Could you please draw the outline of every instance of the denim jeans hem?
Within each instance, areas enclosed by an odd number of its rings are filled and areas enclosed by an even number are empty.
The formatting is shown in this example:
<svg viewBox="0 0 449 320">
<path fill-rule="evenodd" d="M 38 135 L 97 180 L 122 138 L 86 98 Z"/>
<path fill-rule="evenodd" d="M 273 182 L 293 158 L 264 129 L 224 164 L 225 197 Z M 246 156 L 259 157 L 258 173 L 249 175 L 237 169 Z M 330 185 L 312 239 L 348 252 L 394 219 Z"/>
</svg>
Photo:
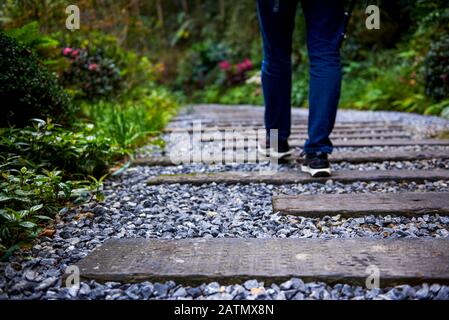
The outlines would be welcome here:
<svg viewBox="0 0 449 320">
<path fill-rule="evenodd" d="M 311 147 L 313 148 L 306 147 L 304 148 L 304 152 L 307 153 L 316 153 L 318 152 L 330 154 L 333 152 L 333 147 L 330 147 L 326 146 L 324 147 Z"/>
</svg>

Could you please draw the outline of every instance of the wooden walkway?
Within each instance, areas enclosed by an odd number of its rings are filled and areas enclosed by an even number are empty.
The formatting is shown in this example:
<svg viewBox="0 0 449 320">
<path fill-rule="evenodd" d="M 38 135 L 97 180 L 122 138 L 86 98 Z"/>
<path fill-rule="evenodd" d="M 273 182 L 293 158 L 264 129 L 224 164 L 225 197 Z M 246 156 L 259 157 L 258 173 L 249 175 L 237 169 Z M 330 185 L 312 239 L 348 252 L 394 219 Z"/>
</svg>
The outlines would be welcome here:
<svg viewBox="0 0 449 320">
<path fill-rule="evenodd" d="M 401 239 L 349 238 L 319 239 L 291 238 L 251 239 L 217 238 L 174 240 L 144 239 L 109 240 L 79 263 L 82 278 L 104 281 L 125 281 L 132 282 L 146 280 L 157 281 L 174 280 L 180 283 L 200 283 L 214 281 L 234 283 L 253 278 L 270 283 L 293 277 L 299 277 L 306 281 L 324 281 L 330 283 L 352 283 L 364 285 L 370 268 L 374 266 L 379 271 L 381 286 L 427 282 L 449 283 L 449 238 L 409 238 Z M 416 137 L 411 128 L 400 122 L 367 121 L 338 122 L 333 133 L 333 141 L 338 150 L 330 157 L 333 163 L 347 162 L 356 164 L 389 161 L 449 160 L 449 141 Z M 398 215 L 412 217 L 419 217 L 425 214 L 449 215 L 449 193 L 443 192 L 368 193 L 273 196 L 273 213 L 309 217 L 336 216 L 355 217 L 369 215 Z M 194 113 L 177 117 L 165 131 L 168 139 L 173 134 L 189 137 L 187 141 L 172 145 L 165 155 L 134 160 L 133 166 L 170 166 L 182 163 L 172 159 L 171 152 L 178 152 L 187 164 L 198 162 L 192 151 L 199 152 L 189 144 L 193 134 L 201 136 L 196 138 L 200 152 L 218 151 L 205 164 L 230 163 L 222 157 L 223 142 L 229 142 L 224 133 L 245 133 L 251 138 L 255 138 L 255 131 L 262 129 L 263 108 L 237 108 L 210 106 L 196 106 Z M 154 186 L 176 184 L 200 185 L 206 188 L 214 184 L 264 184 L 279 185 L 336 182 L 344 183 L 392 181 L 410 183 L 437 181 L 449 182 L 449 170 L 443 169 L 429 170 L 354 170 L 336 171 L 331 178 L 313 178 L 294 169 L 285 171 L 257 171 L 253 172 L 229 171 L 210 173 L 176 174 L 155 176 L 148 179 L 148 184 Z M 291 145 L 301 149 L 307 134 L 306 117 L 294 113 Z M 416 152 L 413 148 L 382 152 L 368 148 L 388 146 L 426 146 L 425 150 Z M 257 155 L 253 157 L 232 158 L 232 162 L 256 163 L 260 160 Z M 231 147 L 232 151 L 252 150 L 243 142 L 238 140 Z M 296 153 L 286 160 L 292 164 L 303 161 Z M 219 138 L 210 142 L 212 135 Z M 351 150 L 339 151 L 341 147 Z"/>
</svg>

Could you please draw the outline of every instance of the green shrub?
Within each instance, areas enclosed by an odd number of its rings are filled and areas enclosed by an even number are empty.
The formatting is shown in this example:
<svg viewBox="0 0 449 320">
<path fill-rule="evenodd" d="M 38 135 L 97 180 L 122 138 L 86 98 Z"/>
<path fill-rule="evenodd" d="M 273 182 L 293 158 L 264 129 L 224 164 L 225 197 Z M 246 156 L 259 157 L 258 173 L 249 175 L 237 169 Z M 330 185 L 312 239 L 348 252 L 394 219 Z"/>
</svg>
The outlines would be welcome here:
<svg viewBox="0 0 449 320">
<path fill-rule="evenodd" d="M 53 36 L 60 38 L 65 45 L 63 52 L 72 64 L 67 70 L 64 79 L 65 85 L 78 93 L 77 97 L 84 101 L 89 102 L 92 98 L 111 101 L 118 99 L 122 101 L 127 100 L 130 95 L 135 95 L 134 90 L 140 90 L 141 87 L 147 88 L 153 86 L 163 70 L 163 66 L 159 64 L 153 64 L 147 57 L 125 49 L 120 45 L 118 38 L 101 32 L 95 31 L 86 34 L 82 32 L 70 33 L 58 33 Z M 92 63 L 97 66 L 90 70 L 89 67 Z M 90 85 L 85 88 L 85 83 Z"/>
<path fill-rule="evenodd" d="M 178 66 L 178 74 L 177 83 L 181 86 L 187 85 L 196 88 L 202 88 L 208 84 L 213 84 L 219 70 L 218 65 L 221 61 L 229 60 L 233 60 L 231 48 L 223 43 L 217 43 L 213 41 L 206 41 L 204 42 L 196 43 L 187 51 L 185 56 Z M 214 70 L 218 72 L 213 73 Z"/>
<path fill-rule="evenodd" d="M 120 93 L 122 83 L 122 79 L 120 74 L 120 70 L 112 60 L 107 58 L 99 51 L 93 54 L 85 50 L 77 48 L 65 47 L 62 52 L 65 57 L 70 61 L 69 66 L 63 73 L 61 81 L 65 87 L 71 89 L 77 98 L 85 100 L 92 100 L 104 98 L 112 98 Z"/>
<path fill-rule="evenodd" d="M 245 104 L 260 105 L 264 105 L 262 90 L 260 86 L 255 84 L 250 84 L 246 83 L 238 86 L 228 88 L 218 85 L 214 85 L 208 86 L 202 90 L 194 93 L 192 97 L 192 101 L 200 103 L 216 103 L 230 105 L 240 105 Z"/>
<path fill-rule="evenodd" d="M 433 43 L 432 44 L 429 52 L 427 55 L 425 64 L 426 70 L 426 94 L 431 97 L 435 98 L 437 100 L 441 100 L 449 97 L 449 36 L 445 36 Z"/>
<path fill-rule="evenodd" d="M 23 244 L 40 234 L 40 230 L 63 208 L 82 201 L 88 201 L 93 199 L 102 200 L 101 187 L 109 167 L 117 155 L 119 150 L 110 146 L 109 140 L 95 133 L 92 125 L 84 125 L 81 131 L 75 132 L 68 131 L 59 126 L 39 120 L 34 120 L 33 126 L 22 129 L 6 128 L 0 130 L 0 255 L 6 251 L 6 256 Z M 91 175 L 102 176 L 99 180 Z"/>
<path fill-rule="evenodd" d="M 60 56 L 61 46 L 59 41 L 52 37 L 44 34 L 40 32 L 38 22 L 32 22 L 19 28 L 11 29 L 6 31 L 7 35 L 17 40 L 22 45 L 34 51 L 38 57 L 40 61 L 52 71 L 61 72 L 66 65 L 64 58 Z"/>
<path fill-rule="evenodd" d="M 1 135 L 0 140 L 0 153 L 10 157 L 19 156 L 22 162 L 20 166 L 25 165 L 34 164 L 38 167 L 48 170 L 52 170 L 56 168 L 63 171 L 64 176 L 71 177 L 91 175 L 100 176 L 106 172 L 109 165 L 112 164 L 120 150 L 111 146 L 110 139 L 103 136 L 94 130 L 95 129 L 93 125 L 82 124 L 78 125 L 79 129 L 75 132 L 65 129 L 60 126 L 40 120 L 34 120 L 32 127 L 27 127 L 23 129 L 9 128 L 5 128 L 0 130 Z"/>
<path fill-rule="evenodd" d="M 64 181 L 61 171 L 55 170 L 51 171 L 35 169 L 30 169 L 24 166 L 17 170 L 8 167 L 15 160 L 7 159 L 1 160 L 0 195 L 0 246 L 3 246 L 3 250 L 12 246 L 19 242 L 25 242 L 37 236 L 41 230 L 41 226 L 51 220 L 58 211 L 67 204 L 66 202 L 82 194 L 89 191 L 89 182 L 83 181 Z"/>
<path fill-rule="evenodd" d="M 0 121 L 0 126 L 7 126 L 8 124 L 20 126 L 26 125 L 29 119 L 38 117 L 41 118 L 51 118 L 57 121 L 65 121 L 73 115 L 75 110 L 69 98 L 57 81 L 56 77 L 49 72 L 46 68 L 39 64 L 37 57 L 29 50 L 10 37 L 0 32 L 0 68 L 0 100 L 3 106 L 2 111 L 3 115 Z"/>
</svg>

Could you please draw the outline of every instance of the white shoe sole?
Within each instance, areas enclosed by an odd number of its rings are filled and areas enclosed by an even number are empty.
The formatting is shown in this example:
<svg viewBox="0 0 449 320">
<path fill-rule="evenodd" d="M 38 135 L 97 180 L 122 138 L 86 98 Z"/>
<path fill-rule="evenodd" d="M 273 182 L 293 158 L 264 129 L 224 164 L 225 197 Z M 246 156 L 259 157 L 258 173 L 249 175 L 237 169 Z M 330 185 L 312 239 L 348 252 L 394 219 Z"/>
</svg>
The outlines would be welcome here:
<svg viewBox="0 0 449 320">
<path fill-rule="evenodd" d="M 258 149 L 258 151 L 261 155 L 265 157 L 269 157 L 277 159 L 282 159 L 293 154 L 293 150 L 292 152 L 291 150 L 287 152 L 281 153 L 278 152 L 273 149 L 269 149 L 269 153 L 267 155 L 266 149 L 262 147 L 259 144 Z"/>
<path fill-rule="evenodd" d="M 313 177 L 330 177 L 332 173 L 330 168 L 317 169 L 313 169 L 308 166 L 302 165 L 301 167 L 301 171 L 307 173 L 308 173 Z"/>
</svg>

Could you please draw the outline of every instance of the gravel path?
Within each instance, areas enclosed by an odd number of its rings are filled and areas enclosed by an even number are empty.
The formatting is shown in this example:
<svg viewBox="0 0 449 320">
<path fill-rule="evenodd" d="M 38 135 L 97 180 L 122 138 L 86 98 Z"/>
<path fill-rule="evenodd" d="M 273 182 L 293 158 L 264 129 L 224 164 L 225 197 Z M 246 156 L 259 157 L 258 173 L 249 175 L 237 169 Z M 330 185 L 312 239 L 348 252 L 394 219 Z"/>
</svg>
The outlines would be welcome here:
<svg viewBox="0 0 449 320">
<path fill-rule="evenodd" d="M 326 184 L 314 183 L 275 186 L 266 184 L 232 185 L 212 184 L 200 186 L 182 185 L 147 186 L 146 181 L 152 175 L 175 173 L 209 172 L 233 170 L 248 171 L 259 170 L 262 165 L 250 164 L 221 166 L 191 165 L 168 167 L 142 167 L 129 168 L 122 176 L 110 179 L 105 183 L 104 190 L 107 199 L 101 203 L 91 203 L 62 212 L 56 222 L 56 234 L 51 238 L 39 238 L 31 248 L 11 257 L 10 261 L 0 264 L 0 299 L 220 299 L 449 299 L 449 287 L 436 284 L 425 284 L 418 286 L 405 285 L 389 288 L 371 290 L 342 283 L 331 286 L 325 283 L 305 283 L 298 279 L 292 279 L 286 282 L 269 285 L 252 280 L 242 283 L 226 286 L 216 283 L 204 284 L 198 287 L 183 287 L 173 282 L 161 283 L 142 282 L 137 284 L 82 282 L 79 290 L 68 290 L 62 282 L 61 278 L 67 266 L 74 265 L 108 238 L 154 238 L 177 239 L 197 237 L 283 238 L 287 237 L 306 238 L 353 238 L 362 237 L 385 238 L 420 237 L 449 237 L 449 218 L 436 215 L 424 215 L 418 218 L 387 216 L 367 216 L 359 218 L 343 218 L 339 216 L 329 216 L 322 218 L 310 218 L 283 216 L 272 212 L 271 196 L 282 194 L 373 193 L 386 193 L 406 191 L 423 192 L 430 191 L 449 192 L 449 181 L 441 181 L 418 184 L 390 182 L 341 184 L 329 180 Z M 343 163 L 333 165 L 334 170 L 383 170 L 394 169 L 407 170 L 444 168 L 449 170 L 449 160 L 414 161 L 355 164 Z M 449 150 L 448 147 L 422 147 L 380 148 L 362 148 L 356 150 L 365 152 L 396 150 Z M 294 165 L 281 165 L 279 170 L 298 170 Z M 440 124 L 445 122 L 437 118 L 425 118 L 428 122 Z M 395 119 L 400 116 L 394 113 L 382 113 L 382 117 L 388 115 Z M 354 151 L 351 147 L 343 151 Z"/>
</svg>

